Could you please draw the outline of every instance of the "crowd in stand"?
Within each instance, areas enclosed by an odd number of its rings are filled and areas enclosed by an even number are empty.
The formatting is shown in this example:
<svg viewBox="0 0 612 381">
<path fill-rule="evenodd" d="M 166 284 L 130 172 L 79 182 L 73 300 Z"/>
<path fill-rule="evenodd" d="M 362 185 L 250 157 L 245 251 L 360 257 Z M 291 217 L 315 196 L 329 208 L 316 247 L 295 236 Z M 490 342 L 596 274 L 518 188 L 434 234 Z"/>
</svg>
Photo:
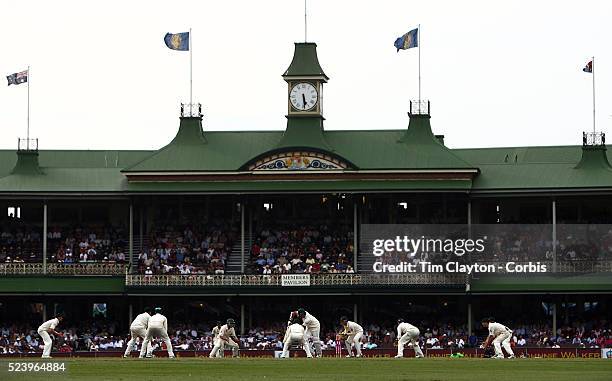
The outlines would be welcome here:
<svg viewBox="0 0 612 381">
<path fill-rule="evenodd" d="M 50 262 L 67 264 L 76 263 L 109 262 L 114 263 L 125 263 L 128 261 L 126 256 L 128 243 L 127 235 L 124 228 L 120 228 L 108 226 L 88 226 L 86 227 L 75 227 L 67 228 L 53 227 L 48 231 L 47 236 L 49 251 L 51 254 Z"/>
<path fill-rule="evenodd" d="M 555 336 L 545 324 L 521 325 L 513 328 L 512 347 L 536 347 L 557 348 L 562 347 L 599 348 L 612 346 L 612 329 L 608 322 L 602 320 L 559 327 Z M 116 323 L 85 322 L 79 326 L 59 329 L 65 336 L 56 338 L 54 345 L 56 350 L 67 352 L 82 351 L 112 351 L 123 352 L 129 338 L 127 330 L 119 329 Z M 423 322 L 419 326 L 421 330 L 420 347 L 430 349 L 457 349 L 478 347 L 486 334 L 483 330 L 480 336 L 468 335 L 466 327 L 451 324 L 439 325 L 427 325 Z M 33 325 L 15 324 L 11 325 L 1 324 L 0 329 L 0 354 L 33 353 L 41 353 L 43 344 Z M 211 324 L 201 324 L 171 323 L 169 333 L 173 346 L 177 350 L 212 350 Z M 281 350 L 283 336 L 287 322 L 280 322 L 266 327 L 254 327 L 240 337 L 242 350 Z M 390 348 L 395 346 L 396 331 L 394 326 L 383 326 L 376 324 L 364 324 L 364 333 L 362 344 L 363 349 Z M 334 348 L 336 331 L 332 329 L 320 333 L 324 348 Z M 156 342 L 153 347 L 159 348 L 160 343 Z"/>
<path fill-rule="evenodd" d="M 304 225 L 284 228 L 270 229 L 263 229 L 254 241 L 250 249 L 251 263 L 249 270 L 252 273 L 267 275 L 274 274 L 299 273 L 353 273 L 353 233 L 348 229 L 332 229 L 325 225 L 317 226 L 308 226 Z"/>
<path fill-rule="evenodd" d="M 422 251 L 414 255 L 410 253 L 390 251 L 386 252 L 376 260 L 384 264 L 395 265 L 404 262 L 416 264 L 420 262 L 429 262 L 435 264 L 443 264 L 451 260 L 461 261 L 504 262 L 552 261 L 554 255 L 551 225 L 494 225 L 480 226 L 476 225 L 472 234 L 473 239 L 484 239 L 484 252 L 473 252 L 469 255 L 456 256 L 451 252 L 434 251 L 430 252 Z M 612 259 L 612 230 L 608 230 L 610 226 L 585 226 L 581 228 L 576 225 L 570 225 L 566 227 L 559 225 L 557 229 L 556 256 L 557 261 L 566 263 L 591 262 L 599 260 Z M 429 237 L 425 238 L 440 238 L 437 236 Z M 439 246 L 432 245 L 436 250 Z"/>
<path fill-rule="evenodd" d="M 41 236 L 42 228 L 38 228 L 33 226 L 26 226 L 18 219 L 11 215 L 0 223 L 0 263 L 15 263 L 40 262 L 41 258 L 41 251 L 42 245 Z"/>
<path fill-rule="evenodd" d="M 221 275 L 225 273 L 225 265 L 235 239 L 235 232 L 230 228 L 221 224 L 212 224 L 205 226 L 182 226 L 178 227 L 168 226 L 161 227 L 152 231 L 149 240 L 149 247 L 140 252 L 138 259 L 138 272 L 145 275 L 164 274 L 189 275 L 196 274 Z"/>
</svg>

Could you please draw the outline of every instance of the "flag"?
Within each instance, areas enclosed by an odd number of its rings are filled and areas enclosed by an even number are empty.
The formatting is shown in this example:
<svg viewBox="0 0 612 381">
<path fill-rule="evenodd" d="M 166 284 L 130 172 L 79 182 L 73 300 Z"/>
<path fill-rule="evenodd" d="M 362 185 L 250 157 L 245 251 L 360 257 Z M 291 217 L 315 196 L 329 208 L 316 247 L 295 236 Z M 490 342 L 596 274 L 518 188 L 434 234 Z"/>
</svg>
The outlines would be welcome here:
<svg viewBox="0 0 612 381">
<path fill-rule="evenodd" d="M 6 77 L 8 81 L 8 87 L 12 84 L 16 85 L 27 82 L 28 80 L 28 70 L 12 74 Z"/>
<path fill-rule="evenodd" d="M 590 60 L 583 69 L 584 72 L 591 73 L 593 72 L 593 62 L 594 61 Z"/>
<path fill-rule="evenodd" d="M 418 28 L 415 28 L 402 36 L 396 39 L 394 45 L 397 49 L 398 53 L 401 48 L 403 50 L 418 47 Z"/>
<path fill-rule="evenodd" d="M 173 50 L 185 51 L 189 51 L 189 32 L 179 33 L 175 34 L 167 33 L 164 38 L 164 41 L 167 47 Z"/>
</svg>

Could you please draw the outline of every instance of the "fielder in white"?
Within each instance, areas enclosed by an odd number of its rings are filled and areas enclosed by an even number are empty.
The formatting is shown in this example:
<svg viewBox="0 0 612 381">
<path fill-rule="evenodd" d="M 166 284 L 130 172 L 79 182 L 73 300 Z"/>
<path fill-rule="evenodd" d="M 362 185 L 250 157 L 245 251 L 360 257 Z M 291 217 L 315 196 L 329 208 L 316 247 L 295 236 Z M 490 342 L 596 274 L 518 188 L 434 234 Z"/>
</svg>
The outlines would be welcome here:
<svg viewBox="0 0 612 381">
<path fill-rule="evenodd" d="M 495 322 L 493 318 L 486 318 L 482 320 L 482 326 L 487 329 L 488 327 L 489 335 L 485 341 L 481 346 L 482 349 L 486 349 L 492 342 L 494 347 L 496 356 L 494 358 L 504 359 L 505 357 L 501 349 L 502 346 L 509 356 L 509 358 L 515 358 L 515 356 L 510 345 L 510 341 L 512 336 L 512 330 L 502 324 Z"/>
<path fill-rule="evenodd" d="M 289 358 L 289 349 L 291 345 L 299 345 L 303 346 L 305 352 L 308 358 L 312 358 L 311 350 L 305 339 L 305 327 L 302 325 L 303 321 L 299 317 L 293 319 L 290 324 L 287 328 L 283 341 L 284 344 L 283 351 L 281 358 Z"/>
<path fill-rule="evenodd" d="M 319 321 L 312 315 L 306 311 L 302 307 L 296 311 L 294 311 L 290 314 L 289 325 L 290 325 L 292 320 L 296 315 L 302 319 L 305 330 L 305 337 L 306 345 L 310 345 L 310 339 L 312 339 L 312 345 L 315 347 L 310 347 L 310 352 L 315 354 L 317 357 L 321 357 L 322 353 L 320 337 L 320 329 L 321 329 Z"/>
<path fill-rule="evenodd" d="M 136 316 L 130 326 L 130 331 L 131 337 L 127 344 L 127 347 L 123 357 L 126 358 L 129 356 L 131 351 L 137 350 L 137 346 L 138 338 L 144 343 L 148 327 L 148 322 L 151 316 L 151 311 L 150 307 L 145 307 L 144 312 Z M 152 353 L 151 343 L 149 342 L 146 352 L 146 356 L 150 357 Z"/>
<path fill-rule="evenodd" d="M 175 358 L 171 342 L 167 333 L 168 328 L 167 321 L 166 317 L 161 314 L 162 309 L 156 306 L 155 310 L 155 314 L 149 318 L 147 330 L 145 338 L 143 342 L 139 357 L 144 358 L 147 350 L 150 346 L 150 343 L 153 338 L 161 338 L 166 345 L 167 350 L 169 358 Z"/>
<path fill-rule="evenodd" d="M 43 340 L 44 344 L 44 349 L 41 358 L 51 358 L 50 354 L 52 347 L 52 340 L 49 333 L 51 333 L 57 336 L 64 336 L 61 332 L 56 331 L 55 329 L 64 318 L 62 314 L 58 314 L 55 318 L 47 321 L 38 327 L 38 333 Z"/>
<path fill-rule="evenodd" d="M 398 352 L 395 358 L 402 358 L 404 354 L 404 346 L 410 342 L 415 352 L 415 358 L 423 358 L 424 356 L 422 351 L 419 345 L 419 338 L 420 332 L 418 328 L 410 324 L 403 321 L 403 319 L 398 319 L 397 333 L 398 343 Z"/>
<path fill-rule="evenodd" d="M 212 358 L 217 357 L 217 353 L 221 350 L 226 346 L 230 347 L 232 349 L 233 357 L 239 357 L 239 340 L 236 335 L 234 329 L 235 323 L 234 319 L 228 319 L 226 324 L 221 327 L 219 331 L 218 337 L 211 352 L 210 351 L 209 357 Z"/>
<path fill-rule="evenodd" d="M 221 327 L 222 327 L 222 322 L 218 321 L 217 320 L 215 328 L 214 326 L 211 332 L 213 337 L 212 343 L 213 341 L 213 346 L 214 346 L 218 339 Z M 224 346 L 222 346 L 217 352 L 216 357 L 219 358 L 223 358 L 224 356 Z"/>
<path fill-rule="evenodd" d="M 354 345 L 356 353 L 356 357 L 362 357 L 361 346 L 361 340 L 363 336 L 363 328 L 358 324 L 354 322 L 349 321 L 347 317 L 344 316 L 339 320 L 344 329 L 345 330 L 341 333 L 346 336 L 345 344 L 347 349 L 348 354 L 347 357 L 353 357 L 352 350 L 352 345 Z"/>
</svg>

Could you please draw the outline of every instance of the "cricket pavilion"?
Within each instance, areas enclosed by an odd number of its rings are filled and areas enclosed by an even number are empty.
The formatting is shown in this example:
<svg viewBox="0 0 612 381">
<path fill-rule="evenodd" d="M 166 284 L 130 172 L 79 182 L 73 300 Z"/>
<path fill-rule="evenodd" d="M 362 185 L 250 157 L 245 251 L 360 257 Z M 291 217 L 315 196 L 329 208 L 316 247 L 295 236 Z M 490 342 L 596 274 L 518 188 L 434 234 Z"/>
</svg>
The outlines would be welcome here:
<svg viewBox="0 0 612 381">
<path fill-rule="evenodd" d="M 432 127 L 429 101 L 413 101 L 410 106 L 408 127 L 401 129 L 325 130 L 322 91 L 329 78 L 320 66 L 315 43 L 296 43 L 293 59 L 282 77 L 287 83 L 287 125 L 283 131 L 214 131 L 214 127 L 203 127 L 201 109 L 196 105 L 182 105 L 176 138 L 157 151 L 39 150 L 37 142 L 21 141 L 17 150 L 0 150 L 0 211 L 11 211 L 25 230 L 38 232 L 41 238 L 32 248 L 31 261 L 0 264 L 0 294 L 9 304 L 21 299 L 34 300 L 47 297 L 78 301 L 93 295 L 116 304 L 118 310 L 132 312 L 132 305 L 151 295 L 176 298 L 199 296 L 234 298 L 244 319 L 264 294 L 307 298 L 319 295 L 343 295 L 353 311 L 376 310 L 377 299 L 424 295 L 448 301 L 451 295 L 456 309 L 471 316 L 474 300 L 501 293 L 545 298 L 555 304 L 570 295 L 610 294 L 612 258 L 603 254 L 595 259 L 566 262 L 555 238 L 560 224 L 612 224 L 612 170 L 603 133 L 584 133 L 580 145 L 462 149 L 448 148 L 442 134 L 446 126 Z M 550 233 L 553 255 L 542 259 L 555 262 L 554 271 L 529 277 L 500 274 L 493 276 L 372 273 L 371 253 L 362 249 L 361 227 L 366 224 L 532 224 Z M 251 245 L 260 230 L 290 223 L 341 226 L 353 240 L 353 273 L 311 275 L 307 286 L 285 288 L 280 275 L 263 276 L 249 270 Z M 139 253 L 147 249 L 149 232 L 160 224 L 194 221 L 224 221 L 237 235 L 223 275 L 144 275 L 135 271 Z M 125 226 L 128 264 L 102 263 L 56 264 L 47 239 L 54 230 L 72 224 L 94 223 Z M 127 319 L 127 312 L 116 312 Z"/>
</svg>

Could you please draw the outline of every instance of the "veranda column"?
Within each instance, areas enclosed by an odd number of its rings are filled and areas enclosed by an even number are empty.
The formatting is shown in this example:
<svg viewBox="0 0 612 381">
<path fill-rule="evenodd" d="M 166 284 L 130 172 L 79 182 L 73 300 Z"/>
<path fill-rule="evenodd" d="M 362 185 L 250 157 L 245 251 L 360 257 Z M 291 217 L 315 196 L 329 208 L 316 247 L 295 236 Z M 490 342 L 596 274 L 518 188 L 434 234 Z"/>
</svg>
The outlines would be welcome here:
<svg viewBox="0 0 612 381">
<path fill-rule="evenodd" d="M 467 322 L 468 332 L 468 336 L 471 336 L 473 331 L 473 325 L 472 327 L 473 322 L 472 311 L 472 307 L 471 300 L 468 300 L 467 309 Z"/>
<path fill-rule="evenodd" d="M 46 201 L 44 201 L 43 208 L 43 246 L 42 250 L 43 268 L 43 274 L 47 274 L 47 233 L 48 227 L 47 222 L 48 206 Z"/>
<path fill-rule="evenodd" d="M 128 315 L 129 320 L 128 324 L 132 324 L 131 323 L 133 320 L 133 307 L 132 303 L 129 304 L 128 313 L 129 317 Z"/>
<path fill-rule="evenodd" d="M 553 273 L 557 273 L 557 264 L 556 243 L 557 239 L 556 222 L 556 201 L 554 198 L 552 201 L 552 240 L 553 262 Z M 555 301 L 552 306 L 551 310 L 552 314 L 552 326 L 553 336 L 556 336 L 557 326 L 557 305 Z"/>
<path fill-rule="evenodd" d="M 556 220 L 556 201 L 554 198 L 552 201 L 552 240 L 553 262 L 553 272 L 556 273 L 557 271 L 557 262 L 556 243 L 557 239 Z"/>
<path fill-rule="evenodd" d="M 133 232 L 133 205 L 131 201 L 130 200 L 129 209 L 129 246 L 128 250 L 129 254 L 129 259 L 130 271 L 133 271 L 133 266 L 132 268 L 133 262 Z"/>
<path fill-rule="evenodd" d="M 552 314 L 552 332 L 554 338 L 556 336 L 557 328 L 557 306 L 556 302 L 552 304 L 551 312 Z"/>
<path fill-rule="evenodd" d="M 244 274 L 245 270 L 245 209 L 243 200 L 242 199 L 240 203 L 241 221 L 241 274 Z"/>
<path fill-rule="evenodd" d="M 472 206 L 471 201 L 472 200 L 468 199 L 467 208 L 467 218 L 468 234 L 468 238 L 472 238 Z M 470 275 L 466 275 L 466 292 L 470 292 L 471 288 L 471 286 L 470 282 L 471 278 Z M 469 255 L 471 258 L 471 252 Z M 471 320 L 470 323 L 468 324 L 471 324 Z M 470 332 L 471 334 L 471 329 Z"/>
<path fill-rule="evenodd" d="M 243 303 L 241 303 L 241 319 L 240 334 L 243 335 L 245 334 L 245 322 L 246 318 L 245 313 L 245 304 Z"/>
<path fill-rule="evenodd" d="M 354 229 L 353 248 L 353 268 L 356 273 L 357 271 L 357 259 L 359 251 L 358 248 L 358 210 L 357 199 L 356 195 L 354 195 L 353 200 L 354 207 L 353 220 L 354 224 L 353 229 Z"/>
<path fill-rule="evenodd" d="M 142 252 L 144 248 L 144 209 L 141 204 L 139 210 L 139 231 L 140 241 L 139 248 L 139 252 Z"/>
</svg>

